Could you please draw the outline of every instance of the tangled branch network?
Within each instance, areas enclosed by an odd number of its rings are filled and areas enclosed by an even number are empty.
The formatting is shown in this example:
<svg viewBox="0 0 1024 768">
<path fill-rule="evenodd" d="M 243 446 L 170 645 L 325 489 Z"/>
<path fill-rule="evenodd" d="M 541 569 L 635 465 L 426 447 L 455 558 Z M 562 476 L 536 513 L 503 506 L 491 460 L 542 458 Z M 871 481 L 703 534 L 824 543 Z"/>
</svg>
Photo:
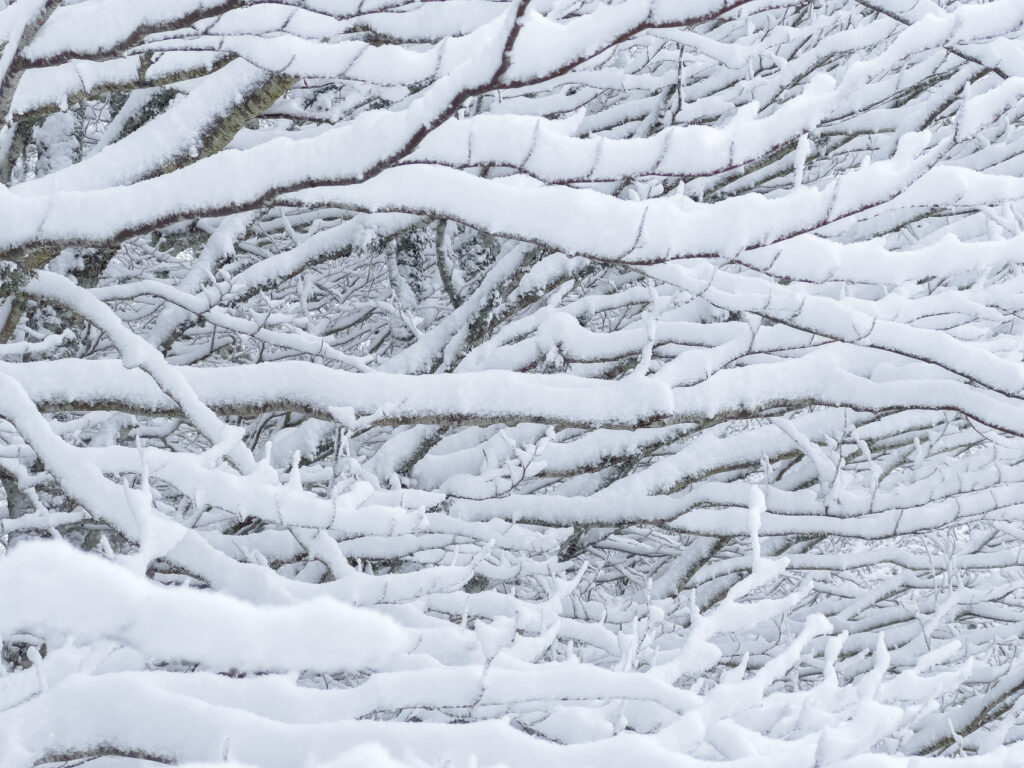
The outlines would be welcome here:
<svg viewBox="0 0 1024 768">
<path fill-rule="evenodd" d="M 1024 766 L 1024 130 L 1024 2 L 1006 0 L 0 0 L 0 768 L 141 768 L 160 764 L 279 768 L 919 768 Z"/>
</svg>

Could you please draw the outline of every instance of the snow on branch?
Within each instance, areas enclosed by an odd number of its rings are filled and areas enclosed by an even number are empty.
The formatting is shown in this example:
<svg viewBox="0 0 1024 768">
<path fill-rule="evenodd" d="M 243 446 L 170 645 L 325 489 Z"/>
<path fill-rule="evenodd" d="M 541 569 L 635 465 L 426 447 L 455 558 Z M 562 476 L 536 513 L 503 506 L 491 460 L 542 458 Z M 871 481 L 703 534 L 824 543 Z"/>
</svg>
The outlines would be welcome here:
<svg viewBox="0 0 1024 768">
<path fill-rule="evenodd" d="M 1024 13 L 1019 2 L 840 0 L 0 0 L 0 768 L 178 765 L 263 768 L 608 766 L 1007 766 L 1024 765 L 1023 729 L 1024 335 Z"/>
</svg>

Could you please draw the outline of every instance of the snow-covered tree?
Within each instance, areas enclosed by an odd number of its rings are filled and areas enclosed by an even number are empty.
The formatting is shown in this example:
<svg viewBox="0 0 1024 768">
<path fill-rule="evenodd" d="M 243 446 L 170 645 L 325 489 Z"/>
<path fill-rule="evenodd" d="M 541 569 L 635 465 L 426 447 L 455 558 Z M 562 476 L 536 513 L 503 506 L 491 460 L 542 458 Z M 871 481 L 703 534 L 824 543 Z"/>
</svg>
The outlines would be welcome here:
<svg viewBox="0 0 1024 768">
<path fill-rule="evenodd" d="M 1015 0 L 111 0 L 0 0 L 0 768 L 208 763 L 273 768 L 738 766 L 803 768 L 1023 764 L 1024 482 L 1024 4 Z"/>
</svg>

